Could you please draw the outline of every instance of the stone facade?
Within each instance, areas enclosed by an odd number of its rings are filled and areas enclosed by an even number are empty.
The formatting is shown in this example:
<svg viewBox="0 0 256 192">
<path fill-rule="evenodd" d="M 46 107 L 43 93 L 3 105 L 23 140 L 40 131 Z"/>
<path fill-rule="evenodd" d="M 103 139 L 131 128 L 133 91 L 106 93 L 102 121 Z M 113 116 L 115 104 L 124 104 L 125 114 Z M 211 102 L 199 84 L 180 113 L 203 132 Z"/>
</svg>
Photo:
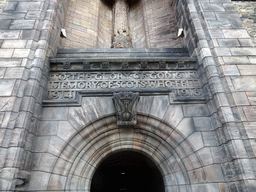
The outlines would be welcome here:
<svg viewBox="0 0 256 192">
<path fill-rule="evenodd" d="M 133 151 L 145 155 L 152 160 L 161 173 L 165 191 L 201 192 L 256 191 L 256 153 L 255 149 L 256 130 L 256 50 L 231 1 L 227 0 L 187 0 L 136 1 L 130 8 L 130 19 L 135 48 L 125 49 L 110 49 L 112 33 L 112 11 L 108 3 L 98 0 L 22 0 L 12 0 L 7 2 L 0 16 L 0 185 L 0 191 L 63 191 L 90 192 L 94 173 L 106 158 L 121 151 Z M 67 29 L 67 38 L 60 38 L 61 28 Z M 177 38 L 178 28 L 183 29 L 183 34 Z M 117 102 L 123 99 L 119 105 L 113 102 Z"/>
</svg>

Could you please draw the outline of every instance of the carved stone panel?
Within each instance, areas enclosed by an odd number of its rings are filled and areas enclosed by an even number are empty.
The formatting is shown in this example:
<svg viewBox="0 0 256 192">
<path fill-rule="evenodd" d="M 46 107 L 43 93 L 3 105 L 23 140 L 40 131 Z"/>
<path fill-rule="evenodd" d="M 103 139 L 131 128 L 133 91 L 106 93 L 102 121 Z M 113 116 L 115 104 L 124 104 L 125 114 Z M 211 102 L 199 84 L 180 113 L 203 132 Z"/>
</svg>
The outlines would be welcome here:
<svg viewBox="0 0 256 192">
<path fill-rule="evenodd" d="M 115 93 L 113 94 L 113 98 L 115 106 L 117 118 L 117 124 L 120 125 L 133 125 L 137 124 L 137 119 L 136 121 L 137 113 L 137 103 L 139 100 L 139 93 L 137 92 L 118 92 L 120 93 Z"/>
<path fill-rule="evenodd" d="M 77 92 L 93 90 L 97 90 L 101 91 L 106 89 L 111 90 L 114 92 L 119 89 L 137 89 L 141 90 L 154 89 L 163 88 L 161 89 L 166 89 L 166 92 L 176 90 L 176 92 L 185 96 L 184 90 L 197 90 L 189 93 L 195 96 L 198 96 L 197 91 L 201 88 L 201 84 L 198 76 L 196 71 L 121 71 L 113 71 L 111 72 L 52 72 L 48 86 L 48 99 L 74 99 L 76 91 Z"/>
<path fill-rule="evenodd" d="M 170 104 L 197 103 L 205 103 L 207 96 L 204 94 L 208 91 L 202 89 L 201 81 L 198 75 L 196 62 L 192 60 L 182 59 L 178 60 L 158 59 L 142 59 L 144 60 L 132 59 L 102 59 L 96 60 L 86 59 L 78 60 L 66 59 L 63 61 L 55 60 L 51 60 L 51 69 L 48 84 L 48 92 L 47 99 L 42 102 L 46 106 L 77 106 L 81 104 L 81 97 L 112 97 L 113 93 L 122 92 L 138 92 L 140 96 L 157 95 L 169 95 L 170 100 Z M 68 62 L 70 64 L 67 70 L 64 64 Z"/>
</svg>

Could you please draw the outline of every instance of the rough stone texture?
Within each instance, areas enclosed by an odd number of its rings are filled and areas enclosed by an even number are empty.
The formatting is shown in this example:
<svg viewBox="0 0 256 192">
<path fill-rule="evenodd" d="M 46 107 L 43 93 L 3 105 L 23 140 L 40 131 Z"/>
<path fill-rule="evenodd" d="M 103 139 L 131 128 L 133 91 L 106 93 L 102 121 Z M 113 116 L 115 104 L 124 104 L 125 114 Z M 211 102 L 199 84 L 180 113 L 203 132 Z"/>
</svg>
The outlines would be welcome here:
<svg viewBox="0 0 256 192">
<path fill-rule="evenodd" d="M 0 13 L 1 13 L 5 5 L 6 1 L 7 0 L 0 0 Z"/>
<path fill-rule="evenodd" d="M 234 6 L 237 12 L 238 12 L 242 22 L 253 42 L 256 46 L 256 25 L 255 23 L 256 19 L 255 15 L 256 7 L 256 2 L 250 1 L 242 1 L 236 2 L 238 1 L 233 1 Z"/>
<path fill-rule="evenodd" d="M 113 6 L 113 16 L 114 14 L 113 29 L 114 33 L 113 36 L 113 40 L 112 45 L 113 43 L 113 48 L 131 48 L 132 46 L 132 41 L 130 33 L 130 28 L 128 20 L 129 13 L 130 11 L 128 2 L 125 0 L 115 0 L 115 2 Z"/>
<path fill-rule="evenodd" d="M 72 0 L 68 1 L 67 12 L 65 24 L 66 25 L 62 27 L 66 30 L 67 36 L 67 37 L 61 39 L 61 46 L 65 48 L 95 48 L 99 46 L 97 46 L 98 24 L 98 16 L 100 12 L 99 9 L 100 1 L 91 1 Z M 104 25 L 108 25 L 105 22 Z"/>
<path fill-rule="evenodd" d="M 100 48 L 109 48 L 111 47 L 112 39 L 112 30 L 113 32 L 112 19 L 113 19 L 112 10 L 110 6 L 100 1 L 99 6 L 99 11 L 98 28 L 97 47 Z"/>
</svg>

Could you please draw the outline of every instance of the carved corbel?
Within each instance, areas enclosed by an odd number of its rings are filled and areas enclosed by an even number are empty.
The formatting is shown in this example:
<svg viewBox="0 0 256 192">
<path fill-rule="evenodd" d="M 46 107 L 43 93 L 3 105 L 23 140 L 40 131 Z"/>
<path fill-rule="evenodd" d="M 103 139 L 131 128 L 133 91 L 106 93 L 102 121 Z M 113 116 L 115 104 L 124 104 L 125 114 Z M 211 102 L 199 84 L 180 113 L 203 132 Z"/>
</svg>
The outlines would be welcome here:
<svg viewBox="0 0 256 192">
<path fill-rule="evenodd" d="M 139 93 L 137 92 L 117 92 L 119 93 L 114 93 L 113 98 L 115 106 L 117 118 L 117 124 L 120 125 L 136 125 L 137 123 L 137 104 L 139 100 Z"/>
</svg>

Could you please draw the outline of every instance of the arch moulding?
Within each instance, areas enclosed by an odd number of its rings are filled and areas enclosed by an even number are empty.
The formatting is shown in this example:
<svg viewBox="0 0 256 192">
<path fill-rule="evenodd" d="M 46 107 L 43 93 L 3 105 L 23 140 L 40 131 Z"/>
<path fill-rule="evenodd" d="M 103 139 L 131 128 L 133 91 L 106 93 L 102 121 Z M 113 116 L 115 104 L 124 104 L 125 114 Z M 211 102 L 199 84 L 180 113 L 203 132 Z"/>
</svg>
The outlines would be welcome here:
<svg viewBox="0 0 256 192">
<path fill-rule="evenodd" d="M 131 127 L 124 127 L 116 125 L 116 117 L 113 115 L 108 116 L 97 120 L 80 129 L 80 131 L 71 138 L 60 154 L 53 167 L 51 176 L 49 177 L 48 186 L 48 190 L 75 191 L 90 191 L 91 182 L 95 171 L 104 159 L 112 154 L 124 151 L 132 151 L 142 153 L 151 159 L 156 165 L 162 174 L 165 186 L 165 191 L 169 191 L 177 188 L 187 191 L 191 191 L 190 184 L 191 184 L 187 168 L 193 162 L 189 162 L 186 157 L 193 153 L 195 154 L 195 158 L 193 159 L 199 166 L 203 166 L 200 159 L 196 154 L 194 148 L 179 131 L 174 129 L 169 125 L 152 117 L 146 116 L 139 114 L 138 117 L 138 125 Z M 201 175 L 205 175 L 203 170 Z M 183 160 L 185 157 L 186 161 Z"/>
</svg>

